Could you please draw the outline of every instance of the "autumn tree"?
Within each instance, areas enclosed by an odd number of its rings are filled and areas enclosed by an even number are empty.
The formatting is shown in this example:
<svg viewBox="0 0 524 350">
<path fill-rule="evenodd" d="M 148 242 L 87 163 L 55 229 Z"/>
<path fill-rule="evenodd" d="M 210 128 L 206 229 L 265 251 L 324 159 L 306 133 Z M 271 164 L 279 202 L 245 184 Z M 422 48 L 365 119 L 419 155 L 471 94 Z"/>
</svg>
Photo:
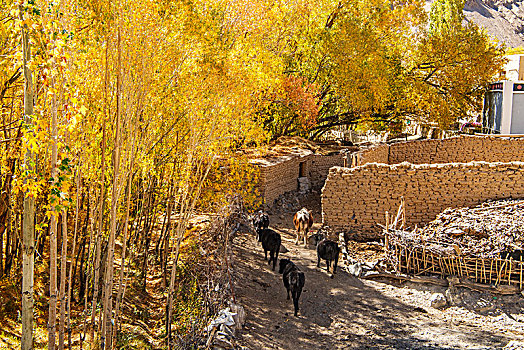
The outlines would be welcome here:
<svg viewBox="0 0 524 350">
<path fill-rule="evenodd" d="M 416 115 L 424 120 L 438 122 L 441 127 L 448 127 L 458 119 L 474 115 L 481 110 L 483 96 L 488 84 L 500 70 L 504 62 L 503 54 L 505 49 L 492 42 L 486 32 L 473 23 L 464 21 L 464 16 L 462 12 L 463 1 L 457 0 L 439 0 L 432 4 L 429 29 L 420 40 L 414 53 L 411 67 L 408 71 L 407 77 L 412 84 L 412 88 L 407 96 Z"/>
<path fill-rule="evenodd" d="M 435 1 L 430 17 L 425 12 L 422 1 L 386 1 L 382 0 L 364 1 L 348 1 L 332 2 L 318 18 L 323 19 L 316 23 L 317 30 L 308 32 L 310 39 L 301 43 L 296 51 L 307 51 L 309 55 L 288 53 L 287 70 L 304 77 L 318 86 L 317 102 L 319 109 L 316 125 L 311 128 L 312 136 L 317 136 L 335 126 L 344 125 L 368 125 L 374 128 L 389 128 L 408 118 L 428 122 L 437 122 L 443 127 L 448 127 L 454 120 L 479 111 L 479 102 L 486 85 L 502 65 L 502 52 L 483 31 L 471 23 L 464 23 L 462 11 L 463 5 L 462 1 Z"/>
<path fill-rule="evenodd" d="M 319 108 L 317 96 L 319 92 L 316 85 L 308 83 L 307 80 L 301 77 L 289 76 L 283 76 L 280 84 L 275 87 L 275 89 L 262 95 L 257 118 L 268 132 L 270 139 L 274 139 L 282 135 L 286 135 L 307 137 L 309 132 L 317 123 Z"/>
<path fill-rule="evenodd" d="M 29 0 L 20 4 L 11 0 L 0 4 L 5 17 L 0 23 L 0 100 L 1 104 L 0 151 L 0 278 L 12 279 L 13 283 L 0 283 L 0 289 L 11 284 L 24 291 L 22 316 L 24 349 L 31 345 L 31 246 L 37 251 L 35 269 L 36 327 L 48 329 L 48 348 L 62 347 L 78 342 L 80 346 L 112 348 L 120 346 L 129 316 L 126 294 L 146 295 L 154 290 L 162 304 L 159 342 L 172 349 L 188 329 L 203 327 L 209 312 L 202 288 L 191 289 L 194 305 L 185 300 L 183 270 L 188 268 L 187 259 L 206 259 L 197 249 L 188 253 L 187 246 L 201 238 L 188 225 L 195 212 L 214 210 L 235 195 L 242 195 L 247 205 L 257 206 L 257 175 L 240 150 L 248 146 L 256 146 L 282 135 L 317 136 L 335 126 L 369 124 L 386 129 L 408 117 L 445 123 L 476 110 L 483 86 L 500 63 L 500 52 L 479 29 L 460 20 L 460 2 L 437 1 L 430 17 L 425 14 L 421 1 L 350 0 L 249 1 L 225 0 L 94 2 Z M 201 285 L 202 276 L 191 270 L 194 285 Z M 160 272 L 160 284 L 150 283 Z M 18 285 L 21 269 L 23 273 L 22 287 Z"/>
</svg>

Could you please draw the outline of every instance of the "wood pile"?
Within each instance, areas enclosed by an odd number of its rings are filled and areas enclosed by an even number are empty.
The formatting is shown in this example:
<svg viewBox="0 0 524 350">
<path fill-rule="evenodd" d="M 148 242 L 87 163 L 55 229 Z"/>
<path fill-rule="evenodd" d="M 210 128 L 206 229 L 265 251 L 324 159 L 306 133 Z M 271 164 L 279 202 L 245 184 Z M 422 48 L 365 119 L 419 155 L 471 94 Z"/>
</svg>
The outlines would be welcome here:
<svg viewBox="0 0 524 350">
<path fill-rule="evenodd" d="M 446 209 L 432 222 L 423 228 L 416 228 L 410 231 L 396 228 L 399 218 L 403 218 L 403 210 L 401 206 L 393 224 L 389 224 L 389 218 L 386 214 L 385 239 L 385 248 L 387 259 L 397 273 L 405 273 L 416 276 L 421 275 L 460 276 L 481 283 L 498 285 L 502 284 L 523 287 L 524 250 L 524 200 L 501 200 L 486 203 L 474 208 Z"/>
</svg>

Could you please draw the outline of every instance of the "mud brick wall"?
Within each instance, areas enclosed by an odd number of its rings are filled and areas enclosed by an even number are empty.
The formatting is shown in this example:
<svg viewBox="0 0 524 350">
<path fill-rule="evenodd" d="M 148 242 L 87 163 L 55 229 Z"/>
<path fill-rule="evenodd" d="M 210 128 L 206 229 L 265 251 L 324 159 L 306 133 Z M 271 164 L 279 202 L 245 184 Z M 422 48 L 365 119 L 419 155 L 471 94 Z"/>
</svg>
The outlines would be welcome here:
<svg viewBox="0 0 524 350">
<path fill-rule="evenodd" d="M 308 177 L 310 178 L 311 184 L 313 189 L 320 190 L 323 186 L 328 175 L 330 168 L 334 166 L 344 166 L 344 159 L 347 155 L 340 153 L 329 155 L 318 155 L 314 154 L 309 156 L 308 159 L 309 170 Z"/>
<path fill-rule="evenodd" d="M 259 180 L 259 188 L 266 204 L 271 206 L 275 200 L 281 195 L 287 192 L 298 190 L 299 162 L 306 161 L 306 157 L 294 156 L 287 156 L 279 159 L 279 161 L 271 164 L 259 166 L 260 171 Z"/>
<path fill-rule="evenodd" d="M 352 168 L 333 167 L 330 171 L 322 192 L 322 214 L 324 224 L 337 229 L 351 229 L 355 234 L 355 239 L 379 239 L 381 230 L 375 223 L 385 224 L 385 210 L 396 215 L 401 196 L 404 196 L 406 205 L 406 218 L 408 226 L 421 225 L 435 219 L 436 215 L 448 207 L 472 206 L 491 199 L 524 198 L 524 162 L 499 163 L 471 162 L 469 163 L 435 164 L 425 164 L 417 165 L 406 163 L 391 165 L 372 163 Z M 356 216 L 356 222 L 349 222 L 353 212 Z"/>
<path fill-rule="evenodd" d="M 389 164 L 389 158 L 390 146 L 386 144 L 380 144 L 366 149 L 362 151 L 355 154 L 356 160 L 357 163 L 352 165 L 362 165 L 368 163 L 380 163 Z"/>
<path fill-rule="evenodd" d="M 446 139 L 438 140 L 432 139 L 428 140 L 410 141 L 397 143 L 389 145 L 379 145 L 360 152 L 357 157 L 358 161 L 357 165 L 363 165 L 367 163 L 375 162 L 387 164 L 397 164 L 403 162 L 409 162 L 415 164 L 456 163 L 464 163 L 474 161 L 501 162 L 524 161 L 524 138 L 510 138 L 462 135 Z"/>
<path fill-rule="evenodd" d="M 253 160 L 259 169 L 259 190 L 264 199 L 266 205 L 271 206 L 279 196 L 288 192 L 293 192 L 298 190 L 298 180 L 300 173 L 300 163 L 303 163 L 303 175 L 309 178 L 313 189 L 320 190 L 324 184 L 329 172 L 329 169 L 334 166 L 343 166 L 344 162 L 345 154 L 340 153 L 336 153 L 329 155 L 310 154 L 296 154 L 285 156 L 270 160 Z"/>
</svg>

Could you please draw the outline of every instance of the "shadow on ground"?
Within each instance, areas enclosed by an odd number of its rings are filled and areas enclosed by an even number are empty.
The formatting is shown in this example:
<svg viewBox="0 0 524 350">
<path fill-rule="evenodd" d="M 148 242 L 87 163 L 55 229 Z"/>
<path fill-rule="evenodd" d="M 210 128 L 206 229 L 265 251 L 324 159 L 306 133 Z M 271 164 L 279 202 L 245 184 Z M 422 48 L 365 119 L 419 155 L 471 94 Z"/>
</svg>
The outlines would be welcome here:
<svg viewBox="0 0 524 350">
<path fill-rule="evenodd" d="M 283 243 L 290 251 L 279 256 L 291 258 L 306 274 L 306 283 L 300 302 L 300 317 L 294 317 L 292 303 L 286 299 L 286 292 L 278 271 L 273 272 L 264 259 L 262 250 L 256 243 L 253 236 L 240 236 L 235 239 L 235 287 L 237 300 L 246 310 L 247 315 L 245 327 L 240 333 L 240 343 L 251 349 L 432 349 L 436 350 L 453 349 L 494 349 L 501 348 L 511 340 L 503 335 L 494 334 L 476 327 L 464 325 L 454 325 L 435 318 L 421 308 L 416 308 L 384 295 L 378 290 L 363 283 L 358 279 L 342 271 L 338 272 L 333 279 L 329 278 L 324 265 L 319 270 L 316 266 L 316 250 L 294 246 L 289 224 L 276 225 L 283 237 Z"/>
</svg>

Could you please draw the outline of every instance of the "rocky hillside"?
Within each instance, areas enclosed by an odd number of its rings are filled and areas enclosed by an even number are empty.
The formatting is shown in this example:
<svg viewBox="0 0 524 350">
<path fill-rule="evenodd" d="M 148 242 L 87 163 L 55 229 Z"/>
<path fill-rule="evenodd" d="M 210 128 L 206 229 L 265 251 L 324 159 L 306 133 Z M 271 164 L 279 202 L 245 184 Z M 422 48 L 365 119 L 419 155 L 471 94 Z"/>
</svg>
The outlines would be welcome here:
<svg viewBox="0 0 524 350">
<path fill-rule="evenodd" d="M 491 36 L 504 43 L 509 47 L 514 47 L 524 46 L 524 2 L 521 0 L 467 0 L 464 8 L 464 12 L 467 19 L 486 29 Z M 426 9 L 429 11 L 431 4 L 434 0 L 426 0 Z"/>
<path fill-rule="evenodd" d="M 490 35 L 497 38 L 500 42 L 505 42 L 507 46 L 512 47 L 524 46 L 524 2 L 521 0 L 467 0 L 464 10 L 467 19 L 485 28 Z"/>
</svg>

